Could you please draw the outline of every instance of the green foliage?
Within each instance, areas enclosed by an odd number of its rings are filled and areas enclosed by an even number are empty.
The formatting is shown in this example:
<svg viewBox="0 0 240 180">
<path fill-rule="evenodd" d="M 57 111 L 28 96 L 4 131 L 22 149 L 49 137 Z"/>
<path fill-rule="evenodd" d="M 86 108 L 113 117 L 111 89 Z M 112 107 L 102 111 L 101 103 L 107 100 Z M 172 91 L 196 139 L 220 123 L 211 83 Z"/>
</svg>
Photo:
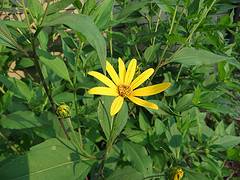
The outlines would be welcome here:
<svg viewBox="0 0 240 180">
<path fill-rule="evenodd" d="M 41 122 L 37 119 L 33 112 L 29 111 L 16 111 L 16 112 L 6 115 L 8 116 L 3 116 L 1 119 L 1 124 L 4 128 L 15 129 L 19 129 L 30 128 L 34 127 L 41 126 Z"/>
<path fill-rule="evenodd" d="M 143 146 L 129 142 L 125 141 L 124 143 L 123 141 L 123 152 L 126 157 L 128 161 L 130 161 L 133 166 L 134 167 L 145 176 L 151 174 L 152 172 L 152 162 L 150 158 L 147 154 L 146 150 Z"/>
<path fill-rule="evenodd" d="M 118 180 L 125 179 L 127 180 L 136 179 L 140 180 L 144 178 L 144 176 L 140 173 L 130 166 L 127 166 L 121 169 L 117 169 L 111 176 L 106 179 L 109 180 Z"/>
<path fill-rule="evenodd" d="M 240 47 L 239 22 L 237 5 L 238 1 L 196 0 L 141 0 L 124 1 L 116 0 L 95 0 L 79 1 L 75 0 L 43 1 L 38 0 L 20 1 L 9 1 L 3 0 L 0 4 L 2 11 L 0 25 L 0 179 L 7 180 L 64 179 L 105 179 L 110 180 L 173 179 L 178 168 L 182 169 L 184 173 L 183 180 L 208 179 L 239 179 L 240 143 L 239 131 L 240 103 L 240 62 L 239 57 Z M 119 56 L 128 65 L 131 59 L 137 59 L 136 77 L 149 68 L 154 68 L 154 73 L 142 86 L 154 85 L 163 82 L 170 82 L 172 86 L 160 94 L 142 98 L 158 105 L 159 109 L 155 110 L 138 106 L 125 98 L 121 110 L 114 116 L 109 115 L 113 97 L 107 96 L 93 96 L 88 93 L 89 89 L 98 85 L 96 81 L 88 75 L 88 71 L 97 71 L 106 74 L 106 59 L 117 69 Z M 56 111 L 61 104 L 65 107 L 60 109 L 65 116 L 57 116 Z"/>
<path fill-rule="evenodd" d="M 57 75 L 61 78 L 62 78 L 70 82 L 71 82 L 67 67 L 66 65 L 60 58 L 52 56 L 48 53 L 42 50 L 38 50 L 37 53 L 41 62 L 48 68 L 52 70 Z"/>
<path fill-rule="evenodd" d="M 105 70 L 106 49 L 106 45 L 104 40 L 97 27 L 96 26 L 88 16 L 82 15 L 61 14 L 60 14 L 56 14 L 52 16 L 50 16 L 44 21 L 43 26 L 54 26 L 64 24 L 68 26 L 74 30 L 82 34 L 86 39 L 96 50 L 98 54 L 99 59 L 101 63 L 103 70 Z"/>
<path fill-rule="evenodd" d="M 190 66 L 191 65 L 202 65 L 215 64 L 222 61 L 226 60 L 230 59 L 229 58 L 225 56 L 221 56 L 205 50 L 199 50 L 192 48 L 184 48 L 181 50 L 173 56 L 172 61 L 175 62 L 181 63 L 181 64 Z"/>
<path fill-rule="evenodd" d="M 28 153 L 19 157 L 15 159 L 11 159 L 10 161 L 3 164 L 0 169 L 0 174 L 3 179 L 19 179 L 23 180 L 27 179 L 31 180 L 52 178 L 55 179 L 68 179 L 66 178 L 73 179 L 82 178 L 87 175 L 89 171 L 91 166 L 95 162 L 88 160 L 82 160 L 82 159 L 76 148 L 67 142 L 62 140 L 50 139 L 38 145 L 33 147 Z M 10 169 L 7 172 L 6 169 Z"/>
</svg>

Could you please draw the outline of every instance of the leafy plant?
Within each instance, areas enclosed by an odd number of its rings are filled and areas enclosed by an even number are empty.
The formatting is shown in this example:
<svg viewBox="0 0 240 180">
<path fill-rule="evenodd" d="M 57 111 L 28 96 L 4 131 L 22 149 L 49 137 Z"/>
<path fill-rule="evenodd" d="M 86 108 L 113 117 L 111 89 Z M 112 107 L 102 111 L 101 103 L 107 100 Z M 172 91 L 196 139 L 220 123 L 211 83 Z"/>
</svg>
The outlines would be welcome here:
<svg viewBox="0 0 240 180">
<path fill-rule="evenodd" d="M 186 179 L 239 179 L 239 125 L 240 109 L 239 54 L 240 46 L 238 1 L 208 0 L 153 0 L 149 1 L 91 0 L 85 1 L 69 0 L 50 1 L 28 0 L 10 1 L 2 0 L 1 6 L 0 35 L 0 158 L 0 175 L 3 180 L 68 179 L 171 179 L 175 180 Z M 121 100 L 121 106 L 110 107 L 114 99 L 108 96 L 94 96 L 93 89 L 98 86 L 106 86 L 93 79 L 92 75 L 107 85 L 116 83 L 113 79 L 105 83 L 112 71 L 108 69 L 110 63 L 117 70 L 119 57 L 123 59 L 120 63 L 132 68 L 130 80 L 139 77 L 138 89 L 146 86 L 155 87 L 154 93 L 141 92 L 141 96 L 153 95 L 139 100 L 135 102 L 128 90 L 132 84 L 122 84 L 121 88 L 113 86 L 112 89 Z M 156 84 L 166 85 L 160 90 Z M 99 94 L 107 95 L 106 88 Z M 124 68 L 120 69 L 120 80 Z M 164 90 L 162 94 L 155 94 Z"/>
</svg>

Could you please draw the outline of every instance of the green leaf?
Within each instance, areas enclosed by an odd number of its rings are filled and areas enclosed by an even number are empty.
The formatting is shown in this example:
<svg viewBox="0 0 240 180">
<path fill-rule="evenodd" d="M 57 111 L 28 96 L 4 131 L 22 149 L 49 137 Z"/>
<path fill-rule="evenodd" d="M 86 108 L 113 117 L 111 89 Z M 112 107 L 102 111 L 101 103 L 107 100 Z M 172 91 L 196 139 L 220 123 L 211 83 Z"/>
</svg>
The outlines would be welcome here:
<svg viewBox="0 0 240 180">
<path fill-rule="evenodd" d="M 231 108 L 228 106 L 223 104 L 209 103 L 199 103 L 197 106 L 201 108 L 205 109 L 211 112 L 218 113 L 228 114 L 232 114 L 234 113 L 232 108 Z"/>
<path fill-rule="evenodd" d="M 178 124 L 174 123 L 170 125 L 169 131 L 166 131 L 165 133 L 167 137 L 169 144 L 169 146 L 171 150 L 177 159 L 179 156 L 180 151 L 180 147 L 182 144 L 182 136 L 179 130 L 178 129 L 177 125 Z"/>
<path fill-rule="evenodd" d="M 16 40 L 13 38 L 9 30 L 5 24 L 4 23 L 3 25 L 1 20 L 0 29 L 0 44 L 5 45 L 3 46 L 7 46 L 11 48 L 16 49 L 16 47 L 18 47 Z"/>
<path fill-rule="evenodd" d="M 70 102 L 74 101 L 74 94 L 69 92 L 64 92 L 60 93 L 54 96 L 54 99 L 56 103 L 66 102 Z"/>
<path fill-rule="evenodd" d="M 231 135 L 235 136 L 236 134 L 236 130 L 235 132 L 236 129 L 234 120 L 226 129 L 226 133 L 227 135 Z"/>
<path fill-rule="evenodd" d="M 206 50 L 200 49 L 198 49 L 186 47 L 182 49 L 172 57 L 171 62 L 177 62 L 187 66 L 192 65 L 208 65 L 213 64 L 226 60 L 231 59 L 230 57 L 218 55 Z"/>
<path fill-rule="evenodd" d="M 217 136 L 224 136 L 226 134 L 225 131 L 224 122 L 222 121 L 220 121 L 215 128 L 214 134 Z"/>
<path fill-rule="evenodd" d="M 173 115 L 177 115 L 176 113 L 172 111 L 170 107 L 161 101 L 157 100 L 149 100 L 149 101 L 158 105 L 159 109 L 157 110 L 153 110 L 149 108 L 146 108 L 150 113 L 159 115 L 159 116 L 172 114 Z"/>
<path fill-rule="evenodd" d="M 117 115 L 116 116 L 113 123 L 112 135 L 112 139 L 115 139 L 121 132 L 124 128 L 127 122 L 128 118 L 128 107 L 126 103 L 127 102 L 124 102 L 121 109 Z"/>
<path fill-rule="evenodd" d="M 240 69 L 240 62 L 234 58 L 229 58 L 228 63 L 234 66 L 239 69 Z"/>
<path fill-rule="evenodd" d="M 142 142 L 146 141 L 147 137 L 147 133 L 143 131 L 139 130 L 136 130 L 127 128 L 127 129 L 123 131 L 123 133 L 126 137 L 126 138 L 135 143 L 144 143 Z"/>
<path fill-rule="evenodd" d="M 102 68 L 105 73 L 106 63 L 106 44 L 104 39 L 97 27 L 93 22 L 90 17 L 83 15 L 63 14 L 59 15 L 58 13 L 57 17 L 55 14 L 53 17 L 49 16 L 43 24 L 42 26 L 53 26 L 63 24 L 68 26 L 74 30 L 82 34 L 92 46 L 96 49 Z"/>
<path fill-rule="evenodd" d="M 220 167 L 219 166 L 217 162 L 209 158 L 205 157 L 204 159 L 203 157 L 203 162 L 201 164 L 202 168 L 203 168 L 208 171 L 212 172 L 215 176 L 222 177 L 222 168 Z"/>
<path fill-rule="evenodd" d="M 101 1 L 100 5 L 94 10 L 93 15 L 95 24 L 100 28 L 98 29 L 103 29 L 107 24 L 110 21 L 111 17 L 112 10 L 113 4 L 114 1 L 112 0 L 105 0 Z"/>
<path fill-rule="evenodd" d="M 28 7 L 30 11 L 32 16 L 38 20 L 40 20 L 41 16 L 45 13 L 44 12 L 42 5 L 39 0 L 28 0 L 27 3 L 27 7 Z"/>
<path fill-rule="evenodd" d="M 131 2 L 127 4 L 123 10 L 122 9 L 120 13 L 117 18 L 117 19 L 122 20 L 123 20 L 133 13 L 133 12 L 138 10 L 139 9 L 143 7 L 148 3 L 151 3 L 147 0 L 143 0 L 145 1 L 141 1 L 137 3 Z"/>
<path fill-rule="evenodd" d="M 147 63 L 154 62 L 155 62 L 157 57 L 160 46 L 160 44 L 156 44 L 156 45 L 149 46 L 144 52 L 144 57 Z"/>
<path fill-rule="evenodd" d="M 216 146 L 220 146 L 225 149 L 231 148 L 239 144 L 240 144 L 240 138 L 239 136 L 235 136 L 227 135 L 222 137 L 221 137 L 216 140 L 212 145 Z"/>
<path fill-rule="evenodd" d="M 12 102 L 12 99 L 13 93 L 9 91 L 7 91 L 1 98 L 1 102 L 0 105 L 2 102 L 2 109 L 3 111 L 7 111 L 7 110 L 9 106 Z"/>
<path fill-rule="evenodd" d="M 0 26 L 5 25 L 10 26 L 16 28 L 28 28 L 28 26 L 27 22 L 19 21 L 5 20 L 0 20 Z"/>
<path fill-rule="evenodd" d="M 0 124 L 5 128 L 12 129 L 22 129 L 35 127 L 39 126 L 43 126 L 42 125 L 41 121 L 37 118 L 33 112 L 29 111 L 18 111 L 13 113 L 2 117 L 0 120 Z"/>
<path fill-rule="evenodd" d="M 184 169 L 184 179 L 189 180 L 194 180 L 198 179 L 205 180 L 209 180 L 209 178 L 204 175 L 205 174 L 201 172 L 197 172 L 189 169 Z"/>
<path fill-rule="evenodd" d="M 139 121 L 139 125 L 142 130 L 147 131 L 152 128 L 149 126 L 151 125 L 149 125 L 147 116 L 145 114 L 141 109 L 140 111 L 138 121 Z"/>
<path fill-rule="evenodd" d="M 83 161 L 77 151 L 75 151 L 76 148 L 70 143 L 66 141 L 54 139 L 50 139 L 35 146 L 25 155 L 19 156 L 18 158 L 10 160 L 0 167 L 1 178 L 5 180 L 31 180 L 56 179 L 60 180 L 73 179 L 84 179 L 87 175 L 90 169 L 90 166 L 94 163 L 91 161 Z"/>
<path fill-rule="evenodd" d="M 240 161 L 240 154 L 239 149 L 240 151 L 239 147 L 235 147 L 237 148 L 231 148 L 227 149 L 227 159 L 230 160 L 236 161 Z"/>
<path fill-rule="evenodd" d="M 160 135 L 164 133 L 166 129 L 165 125 L 164 124 L 160 119 L 156 119 L 155 122 L 154 126 L 155 132 L 157 135 Z"/>
<path fill-rule="evenodd" d="M 29 88 L 23 81 L 13 78 L 9 78 L 5 76 L 1 75 L 0 76 L 0 82 L 2 82 L 8 89 L 14 93 L 14 95 L 20 98 L 26 99 L 28 102 L 32 97 L 33 93 L 32 92 Z"/>
<path fill-rule="evenodd" d="M 98 107 L 98 116 L 99 122 L 107 139 L 109 139 L 111 127 L 112 125 L 112 117 L 110 115 L 109 111 L 113 98 L 109 97 L 105 97 L 104 95 L 100 101 Z"/>
<path fill-rule="evenodd" d="M 118 114 L 115 117 L 115 118 L 110 115 L 110 109 L 113 99 L 113 98 L 104 96 L 106 97 L 102 97 L 102 99 L 99 103 L 98 110 L 98 118 L 101 126 L 107 139 L 109 139 L 111 129 L 112 131 L 112 137 L 110 138 L 114 139 L 119 135 L 125 126 L 127 122 L 128 116 L 128 108 L 126 102 L 124 102 L 122 107 Z"/>
<path fill-rule="evenodd" d="M 187 110 L 191 108 L 193 105 L 192 103 L 193 95 L 192 93 L 188 93 L 190 94 L 186 94 L 179 99 L 176 105 L 176 108 L 175 108 L 177 112 L 182 112 Z"/>
<path fill-rule="evenodd" d="M 154 1 L 160 8 L 161 9 L 166 12 L 171 13 L 174 11 L 173 5 L 175 8 L 175 6 L 177 2 L 174 0 L 164 0 L 158 1 L 160 0 L 154 0 Z"/>
<path fill-rule="evenodd" d="M 86 0 L 83 6 L 82 13 L 87 15 L 91 14 L 91 13 L 96 6 L 96 0 L 88 0 L 87 2 Z"/>
<path fill-rule="evenodd" d="M 38 35 L 38 38 L 41 49 L 45 50 L 46 52 L 48 48 L 48 39 L 49 41 L 47 32 L 43 31 L 40 31 Z"/>
<path fill-rule="evenodd" d="M 122 179 L 127 180 L 143 180 L 144 178 L 143 174 L 140 173 L 130 166 L 128 166 L 124 167 L 125 168 L 115 170 L 107 179 L 108 180 L 124 180 Z"/>
<path fill-rule="evenodd" d="M 148 175 L 152 173 L 152 161 L 150 157 L 150 155 L 149 157 L 146 150 L 143 145 L 142 147 L 141 145 L 130 142 L 124 141 L 123 144 L 123 151 L 125 156 L 127 157 L 128 161 L 130 161 L 134 167 L 135 168 L 140 172 L 141 172 L 145 175 Z"/>
<path fill-rule="evenodd" d="M 180 147 L 180 146 L 182 142 L 182 136 L 180 135 L 173 135 L 170 140 L 169 144 L 172 148 L 176 148 Z"/>
<path fill-rule="evenodd" d="M 70 82 L 71 84 L 71 82 L 68 71 L 66 64 L 64 63 L 62 59 L 53 56 L 47 52 L 40 49 L 39 50 L 38 48 L 37 53 L 39 57 L 41 62 L 54 72 L 60 77 Z"/>
<path fill-rule="evenodd" d="M 46 15 L 49 15 L 60 11 L 61 10 L 62 10 L 74 2 L 76 0 L 66 0 L 68 1 L 64 0 L 60 0 L 56 2 L 49 5 L 49 6 L 46 13 L 48 14 Z"/>
</svg>

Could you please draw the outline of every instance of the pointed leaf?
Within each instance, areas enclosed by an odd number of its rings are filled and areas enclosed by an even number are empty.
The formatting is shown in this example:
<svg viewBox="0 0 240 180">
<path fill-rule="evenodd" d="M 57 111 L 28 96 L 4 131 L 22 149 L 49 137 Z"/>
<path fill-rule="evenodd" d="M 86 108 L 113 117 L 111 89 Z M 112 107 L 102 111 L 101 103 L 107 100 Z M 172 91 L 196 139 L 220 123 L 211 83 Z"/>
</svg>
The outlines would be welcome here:
<svg viewBox="0 0 240 180">
<path fill-rule="evenodd" d="M 66 64 L 64 63 L 62 59 L 53 56 L 47 52 L 40 49 L 39 50 L 38 48 L 37 53 L 39 57 L 41 62 L 54 72 L 60 77 L 70 82 L 71 82 L 68 71 Z"/>
<path fill-rule="evenodd" d="M 91 167 L 90 167 L 93 163 L 93 161 L 83 161 L 73 145 L 66 141 L 54 139 L 50 139 L 35 146 L 25 155 L 19 156 L 18 158 L 6 161 L 0 168 L 1 179 L 21 180 L 31 180 L 56 179 L 60 180 L 73 179 L 84 179 L 87 175 Z"/>
<path fill-rule="evenodd" d="M 106 63 L 106 44 L 104 39 L 97 27 L 93 22 L 90 17 L 84 15 L 62 14 L 56 14 L 58 15 L 53 15 L 53 17 L 49 16 L 43 24 L 42 26 L 53 26 L 63 24 L 68 26 L 74 30 L 82 34 L 92 46 L 96 49 L 102 68 L 105 73 Z"/>
<path fill-rule="evenodd" d="M 110 21 L 112 10 L 114 0 L 105 0 L 103 1 L 102 1 L 98 7 L 94 10 L 93 15 L 95 24 L 101 29 L 103 29 L 107 24 Z"/>
<path fill-rule="evenodd" d="M 226 60 L 231 59 L 230 57 L 218 55 L 206 50 L 201 49 L 197 49 L 193 48 L 185 47 L 177 53 L 175 54 L 171 60 L 173 62 L 177 62 L 187 66 L 192 65 L 208 65 L 213 64 Z"/>
<path fill-rule="evenodd" d="M 150 157 L 151 156 L 148 156 L 147 152 L 144 146 L 130 142 L 124 141 L 123 144 L 123 150 L 124 154 L 127 158 L 138 171 L 143 173 L 144 175 L 148 175 L 152 173 L 152 161 Z"/>
<path fill-rule="evenodd" d="M 5 128 L 12 129 L 22 129 L 35 127 L 39 126 L 43 126 L 42 125 L 41 121 L 37 118 L 33 112 L 29 111 L 19 111 L 12 113 L 2 117 L 0 120 L 0 124 Z"/>
</svg>

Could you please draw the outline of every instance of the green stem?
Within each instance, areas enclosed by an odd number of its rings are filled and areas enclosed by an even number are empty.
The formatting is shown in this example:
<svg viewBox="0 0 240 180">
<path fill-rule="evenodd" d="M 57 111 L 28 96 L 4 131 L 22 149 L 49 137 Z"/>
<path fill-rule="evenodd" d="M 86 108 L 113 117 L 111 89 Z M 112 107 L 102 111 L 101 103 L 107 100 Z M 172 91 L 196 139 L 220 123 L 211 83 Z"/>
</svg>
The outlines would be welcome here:
<svg viewBox="0 0 240 180">
<path fill-rule="evenodd" d="M 207 11 L 204 12 L 201 17 L 197 24 L 195 24 L 190 33 L 186 41 L 187 42 L 189 42 L 191 39 L 194 33 L 202 22 L 203 20 L 204 19 L 205 19 L 207 15 L 212 8 L 215 3 L 217 0 L 213 0 L 211 4 L 207 10 Z"/>
<path fill-rule="evenodd" d="M 106 149 L 101 162 L 99 166 L 98 174 L 101 176 L 103 176 L 103 171 L 105 162 L 108 157 L 109 154 L 111 150 L 115 139 L 113 138 L 114 122 L 115 122 L 113 118 L 112 121 L 113 122 L 111 128 L 110 135 L 106 145 Z"/>
<path fill-rule="evenodd" d="M 153 78 L 156 74 L 158 72 L 159 68 L 163 66 L 163 65 L 162 61 L 164 57 L 169 46 L 168 43 L 168 39 L 166 43 L 167 44 L 164 49 L 158 61 L 157 67 L 156 68 L 152 76 L 151 77 L 149 82 L 151 82 Z M 175 9 L 172 20 L 170 28 L 168 35 L 171 35 L 173 28 L 175 20 L 178 7 L 178 3 L 177 2 Z"/>
<path fill-rule="evenodd" d="M 177 75 L 176 81 L 177 83 L 180 76 L 183 66 L 181 63 L 180 69 Z"/>
<path fill-rule="evenodd" d="M 29 29 L 31 28 L 30 22 L 28 16 L 25 4 L 25 0 L 20 1 L 22 2 L 23 9 L 24 11 L 25 18 L 26 18 Z"/>
<path fill-rule="evenodd" d="M 51 104 L 53 112 L 56 112 L 56 105 L 53 99 L 50 91 L 43 75 L 40 64 L 38 60 L 37 53 L 36 55 L 35 39 L 33 35 L 32 42 L 32 48 L 33 54 L 29 56 L 33 59 L 34 64 L 39 76 L 44 88 L 44 89 Z M 58 118 L 59 121 L 62 129 L 63 129 L 65 136 L 66 134 L 67 139 L 71 140 L 70 139 L 70 137 L 68 135 L 66 130 L 62 119 L 60 118 Z"/>
<path fill-rule="evenodd" d="M 70 118 L 66 118 L 66 123 L 67 121 L 68 126 L 70 129 L 70 130 L 74 137 L 74 141 L 73 142 L 79 149 L 80 155 L 89 159 L 96 159 L 96 157 L 88 154 L 83 148 L 82 144 L 77 137 L 76 133 L 74 129 Z"/>
<path fill-rule="evenodd" d="M 136 44 L 135 45 L 135 49 L 138 55 L 139 61 L 141 58 L 141 57 L 140 53 Z"/>
<path fill-rule="evenodd" d="M 156 33 L 157 32 L 160 20 L 161 18 L 162 10 L 160 7 L 157 20 L 156 25 L 154 32 Z M 155 45 L 156 36 L 154 36 L 152 45 Z"/>
<path fill-rule="evenodd" d="M 113 45 L 112 32 L 112 27 L 110 27 L 110 36 L 109 43 L 110 51 L 111 61 L 113 57 Z M 111 12 L 111 18 L 110 16 L 112 22 L 113 18 L 113 9 Z"/>
<path fill-rule="evenodd" d="M 47 12 L 49 5 L 50 1 L 47 1 L 46 9 L 45 10 L 42 18 L 40 24 L 39 22 L 39 26 L 41 26 L 47 14 Z"/>
<path fill-rule="evenodd" d="M 4 88 L 4 86 L 3 84 L 1 88 L 0 86 L 0 93 L 1 91 L 3 95 L 4 94 L 6 93 L 3 88 Z"/>
<path fill-rule="evenodd" d="M 66 120 L 67 124 L 70 129 L 70 130 L 72 133 L 74 137 L 75 143 L 78 147 L 80 151 L 82 150 L 80 144 L 80 142 L 79 142 L 74 130 L 72 123 L 70 118 L 66 118 Z"/>
<path fill-rule="evenodd" d="M 77 77 L 78 63 L 80 59 L 79 57 L 81 53 L 84 43 L 82 42 L 80 45 L 79 50 L 78 48 L 77 54 L 75 60 L 75 64 L 73 76 L 74 96 L 74 101 L 76 116 L 78 116 L 78 111 L 77 96 L 77 89 L 76 85 Z M 80 120 L 79 122 L 79 127 L 80 125 Z"/>
</svg>

